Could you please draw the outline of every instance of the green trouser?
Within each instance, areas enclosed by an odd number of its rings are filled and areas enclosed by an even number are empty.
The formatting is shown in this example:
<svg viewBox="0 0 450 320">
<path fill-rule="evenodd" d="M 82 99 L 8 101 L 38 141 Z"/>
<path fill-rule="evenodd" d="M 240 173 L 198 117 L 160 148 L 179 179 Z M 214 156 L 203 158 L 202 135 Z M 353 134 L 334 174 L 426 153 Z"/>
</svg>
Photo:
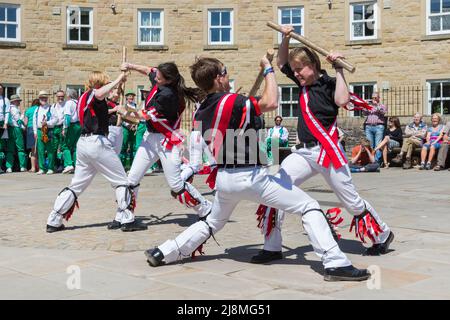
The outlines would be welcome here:
<svg viewBox="0 0 450 320">
<path fill-rule="evenodd" d="M 27 154 L 26 152 L 24 140 L 23 133 L 22 129 L 19 127 L 13 127 L 13 134 L 15 146 L 17 150 L 20 167 L 22 170 L 22 168 L 27 169 L 28 162 L 27 161 Z"/>
<path fill-rule="evenodd" d="M 48 170 L 55 171 L 55 161 L 56 151 L 54 150 L 53 133 L 53 129 L 48 128 L 48 134 L 49 140 L 46 144 L 42 140 L 42 130 L 38 128 L 37 141 L 37 148 L 39 167 L 40 170 L 45 171 L 45 152 L 47 152 L 48 162 Z"/>
<path fill-rule="evenodd" d="M 123 131 L 123 140 L 122 149 L 120 154 L 120 158 L 123 166 L 125 167 L 123 168 L 130 168 L 133 161 L 133 155 L 136 142 L 136 137 L 135 132 L 124 126 L 122 127 Z"/>
<path fill-rule="evenodd" d="M 64 162 L 64 167 L 74 166 L 76 162 L 76 146 L 79 138 L 81 134 L 81 127 L 78 121 L 75 123 L 71 123 L 67 130 L 61 146 L 63 152 Z"/>
<path fill-rule="evenodd" d="M 9 125 L 7 130 L 8 134 L 8 139 L 0 139 L 0 152 L 3 152 L 3 157 L 7 158 L 6 159 L 6 168 L 8 169 L 13 167 L 14 161 L 15 142 L 14 135 L 14 128 L 10 126 Z M 4 123 L 0 123 L 0 126 L 3 127 Z"/>
<path fill-rule="evenodd" d="M 62 157 L 58 156 L 60 151 L 62 151 L 62 144 L 64 139 L 63 138 L 62 132 L 63 128 L 62 125 L 60 126 L 55 126 L 53 129 L 53 135 L 51 140 L 53 145 L 53 149 L 55 154 L 55 162 Z M 59 165 L 59 160 L 58 162 L 58 167 Z"/>
<path fill-rule="evenodd" d="M 274 150 L 272 150 L 272 146 L 276 147 L 274 148 L 284 147 L 288 147 L 288 141 L 282 141 L 278 138 L 270 138 L 268 139 L 267 140 L 267 155 L 269 163 L 273 164 L 273 154 L 272 154 Z"/>
<path fill-rule="evenodd" d="M 136 137 L 135 144 L 133 152 L 134 152 L 133 157 L 135 156 L 140 145 L 143 139 L 143 137 L 146 131 L 146 126 L 145 122 L 140 122 L 137 128 L 136 133 Z"/>
</svg>

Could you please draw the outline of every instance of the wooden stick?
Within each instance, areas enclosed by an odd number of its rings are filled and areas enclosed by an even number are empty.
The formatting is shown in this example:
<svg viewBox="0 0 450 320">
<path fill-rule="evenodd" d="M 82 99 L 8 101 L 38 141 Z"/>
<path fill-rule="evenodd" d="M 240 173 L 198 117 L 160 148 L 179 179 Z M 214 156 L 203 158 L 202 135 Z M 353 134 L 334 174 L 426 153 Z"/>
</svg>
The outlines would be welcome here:
<svg viewBox="0 0 450 320">
<path fill-rule="evenodd" d="M 308 39 L 294 32 L 290 33 L 291 38 L 297 40 L 303 44 L 311 49 L 326 57 L 330 54 L 330 52 L 326 50 L 312 42 Z M 352 73 L 354 73 L 356 69 L 353 65 L 343 59 L 339 58 L 338 58 L 335 63 L 339 66 L 343 68 Z M 267 25 L 267 26 L 279 32 L 282 32 L 282 27 L 279 25 L 268 20 Z"/>
<path fill-rule="evenodd" d="M 249 96 L 255 96 L 257 93 L 263 81 L 264 77 L 264 71 L 261 67 L 261 69 L 251 89 L 249 93 Z M 271 62 L 273 61 L 274 55 L 275 53 L 273 49 L 268 49 L 266 55 L 267 59 Z"/>
<path fill-rule="evenodd" d="M 119 105 L 122 106 L 124 105 L 125 99 L 125 82 L 124 82 L 119 86 L 120 96 Z M 125 63 L 127 59 L 127 49 L 124 45 L 123 47 L 122 56 L 122 63 Z M 121 126 L 123 120 L 121 115 L 118 111 L 117 114 L 117 121 L 116 126 Z M 127 71 L 123 71 L 123 74 L 127 73 L 125 72 Z"/>
</svg>

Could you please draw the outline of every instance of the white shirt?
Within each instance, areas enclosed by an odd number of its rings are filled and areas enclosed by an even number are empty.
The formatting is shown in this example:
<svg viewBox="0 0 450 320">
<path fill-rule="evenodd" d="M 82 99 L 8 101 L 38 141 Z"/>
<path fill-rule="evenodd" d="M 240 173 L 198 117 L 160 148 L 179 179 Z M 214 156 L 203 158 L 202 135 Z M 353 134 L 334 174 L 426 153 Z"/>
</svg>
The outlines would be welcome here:
<svg viewBox="0 0 450 320">
<path fill-rule="evenodd" d="M 8 123 L 9 119 L 10 109 L 10 102 L 7 97 L 0 96 L 0 122 L 4 122 Z"/>
<path fill-rule="evenodd" d="M 34 134 L 37 134 L 37 130 L 38 128 L 42 128 L 42 123 L 43 119 L 46 119 L 48 128 L 53 128 L 56 124 L 58 121 L 58 116 L 56 111 L 55 108 L 51 108 L 49 104 L 44 106 L 38 106 L 38 107 L 35 112 L 33 118 L 33 128 Z M 50 115 L 48 115 L 49 111 L 50 109 Z"/>
<path fill-rule="evenodd" d="M 66 102 L 64 108 L 64 115 L 66 116 L 70 116 L 70 122 L 72 123 L 79 122 L 79 117 L 77 107 L 77 101 L 72 99 L 67 101 Z"/>
<path fill-rule="evenodd" d="M 64 110 L 66 101 L 65 103 L 65 100 L 62 104 L 56 103 L 52 105 L 52 109 L 56 110 L 57 117 L 58 119 L 56 125 L 56 126 L 60 126 L 63 125 L 64 121 Z"/>
<path fill-rule="evenodd" d="M 19 120 L 21 120 L 21 114 L 20 109 L 16 106 L 12 104 L 10 106 L 10 122 L 13 127 L 24 127 L 22 126 L 19 125 Z"/>
<path fill-rule="evenodd" d="M 269 138 L 280 138 L 280 132 L 282 129 L 281 140 L 284 141 L 288 141 L 289 135 L 289 133 L 287 129 L 281 126 L 275 126 L 269 130 Z"/>
</svg>

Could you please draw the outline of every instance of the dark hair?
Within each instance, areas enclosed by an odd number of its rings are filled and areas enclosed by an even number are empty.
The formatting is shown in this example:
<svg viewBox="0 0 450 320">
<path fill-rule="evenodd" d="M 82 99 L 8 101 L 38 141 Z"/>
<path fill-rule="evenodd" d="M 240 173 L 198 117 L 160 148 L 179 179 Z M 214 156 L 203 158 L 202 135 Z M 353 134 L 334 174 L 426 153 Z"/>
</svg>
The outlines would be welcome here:
<svg viewBox="0 0 450 320">
<path fill-rule="evenodd" d="M 3 90 L 4 92 L 5 90 L 5 88 L 3 84 L 0 84 L 0 86 Z"/>
<path fill-rule="evenodd" d="M 173 87 L 177 90 L 180 100 L 185 100 L 185 99 L 189 100 L 193 102 L 199 102 L 201 93 L 199 89 L 187 87 L 184 79 L 180 73 L 178 68 L 176 64 L 172 62 L 166 62 L 168 63 L 163 63 L 158 66 L 158 70 L 169 83 L 169 85 Z"/>
<path fill-rule="evenodd" d="M 395 127 L 398 128 L 402 127 L 401 126 L 400 121 L 398 117 L 390 117 L 389 120 L 393 122 Z"/>
<path fill-rule="evenodd" d="M 221 74 L 221 69 L 223 65 L 218 59 L 212 58 L 204 57 L 202 58 L 198 58 L 192 66 L 190 67 L 191 77 L 195 84 L 201 89 L 206 92 L 210 90 L 214 87 L 214 81 L 219 74 Z"/>
<path fill-rule="evenodd" d="M 39 106 L 40 104 L 40 100 L 38 99 L 34 99 L 33 101 L 32 99 L 32 103 L 31 106 Z"/>
<path fill-rule="evenodd" d="M 279 115 L 275 117 L 274 120 L 275 122 L 277 119 L 281 119 L 279 120 L 283 121 L 283 118 Z"/>
<path fill-rule="evenodd" d="M 289 62 L 293 60 L 298 60 L 302 62 L 304 64 L 314 67 L 317 72 L 321 72 L 321 62 L 319 57 L 316 52 L 313 51 L 307 47 L 302 46 L 294 49 L 289 53 L 289 59 L 288 57 Z"/>
</svg>

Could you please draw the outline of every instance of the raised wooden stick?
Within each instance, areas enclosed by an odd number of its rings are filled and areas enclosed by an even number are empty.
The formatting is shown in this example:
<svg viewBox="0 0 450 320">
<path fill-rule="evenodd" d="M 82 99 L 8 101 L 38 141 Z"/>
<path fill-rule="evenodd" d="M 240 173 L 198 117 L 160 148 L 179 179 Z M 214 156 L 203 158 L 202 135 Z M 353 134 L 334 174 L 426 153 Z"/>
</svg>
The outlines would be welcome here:
<svg viewBox="0 0 450 320">
<path fill-rule="evenodd" d="M 263 81 L 264 77 L 264 71 L 261 67 L 261 69 L 251 89 L 249 93 L 249 96 L 255 96 L 257 93 Z M 272 62 L 274 57 L 275 51 L 272 49 L 268 49 L 266 55 L 267 59 L 271 62 Z"/>
<path fill-rule="evenodd" d="M 124 106 L 125 98 L 125 82 L 123 82 L 119 87 L 120 94 L 119 105 L 120 106 Z M 127 59 L 127 49 L 124 45 L 123 47 L 122 56 L 122 63 L 125 63 Z M 116 126 L 121 126 L 122 124 L 122 117 L 120 113 L 118 111 L 117 113 L 117 121 Z M 127 71 L 123 71 L 124 75 L 126 72 Z"/>
<path fill-rule="evenodd" d="M 290 33 L 291 38 L 297 40 L 306 46 L 322 55 L 326 57 L 330 54 L 330 52 L 326 50 L 312 42 L 308 39 L 294 32 Z M 335 63 L 339 66 L 343 68 L 352 73 L 354 73 L 356 69 L 353 65 L 343 59 L 339 58 L 338 58 Z M 267 21 L 267 26 L 279 32 L 282 32 L 282 28 L 281 25 L 279 25 L 270 21 Z"/>
</svg>

